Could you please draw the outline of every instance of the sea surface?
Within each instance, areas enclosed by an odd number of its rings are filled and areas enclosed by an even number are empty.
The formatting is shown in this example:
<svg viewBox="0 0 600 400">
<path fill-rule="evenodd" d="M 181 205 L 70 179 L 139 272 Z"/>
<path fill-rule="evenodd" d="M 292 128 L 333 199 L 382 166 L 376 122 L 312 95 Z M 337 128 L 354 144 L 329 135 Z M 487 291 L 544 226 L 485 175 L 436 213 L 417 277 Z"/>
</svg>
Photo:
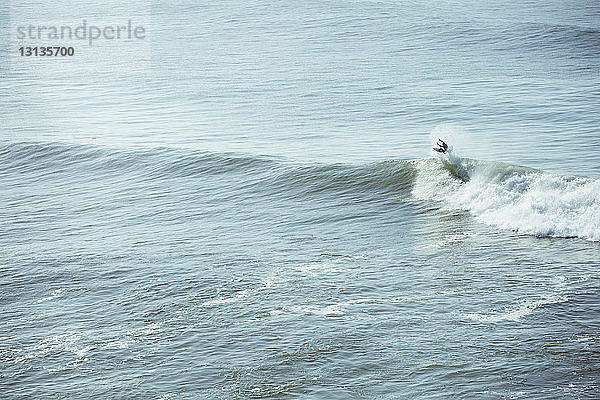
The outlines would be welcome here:
<svg viewBox="0 0 600 400">
<path fill-rule="evenodd" d="M 11 0 L 0 7 L 0 399 L 600 399 L 600 2 L 580 0 L 513 1 L 267 0 L 68 2 L 64 0 Z M 19 39 L 18 26 L 79 26 L 133 25 L 144 27 L 144 39 Z M 73 46 L 74 57 L 23 57 L 20 46 Z M 431 146 L 440 137 L 451 146 L 446 154 L 435 153 Z"/>
</svg>

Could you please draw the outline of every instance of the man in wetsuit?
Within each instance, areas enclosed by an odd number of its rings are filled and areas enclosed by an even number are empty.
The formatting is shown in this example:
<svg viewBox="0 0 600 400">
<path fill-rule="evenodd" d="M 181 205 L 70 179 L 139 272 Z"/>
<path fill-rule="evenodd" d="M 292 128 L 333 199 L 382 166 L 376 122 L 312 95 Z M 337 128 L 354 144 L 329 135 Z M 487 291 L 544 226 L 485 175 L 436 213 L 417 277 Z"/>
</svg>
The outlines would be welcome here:
<svg viewBox="0 0 600 400">
<path fill-rule="evenodd" d="M 447 151 L 448 147 L 448 146 L 443 140 L 439 139 L 438 140 L 436 144 L 437 147 L 433 147 L 434 150 L 441 153 L 445 153 Z"/>
</svg>

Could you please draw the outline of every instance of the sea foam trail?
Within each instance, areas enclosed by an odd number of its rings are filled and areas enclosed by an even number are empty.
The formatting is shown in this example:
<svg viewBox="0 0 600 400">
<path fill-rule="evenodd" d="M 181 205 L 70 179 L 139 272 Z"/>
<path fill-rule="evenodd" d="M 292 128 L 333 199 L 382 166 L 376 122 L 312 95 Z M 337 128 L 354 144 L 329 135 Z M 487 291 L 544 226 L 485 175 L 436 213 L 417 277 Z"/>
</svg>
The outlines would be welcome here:
<svg viewBox="0 0 600 400">
<path fill-rule="evenodd" d="M 441 201 L 445 208 L 467 210 L 479 220 L 487 224 L 532 235 L 554 237 L 577 237 L 600 242 L 600 180 L 587 178 L 562 176 L 524 167 L 501 163 L 460 158 L 451 147 L 448 153 L 420 161 L 413 191 L 415 198 Z"/>
</svg>

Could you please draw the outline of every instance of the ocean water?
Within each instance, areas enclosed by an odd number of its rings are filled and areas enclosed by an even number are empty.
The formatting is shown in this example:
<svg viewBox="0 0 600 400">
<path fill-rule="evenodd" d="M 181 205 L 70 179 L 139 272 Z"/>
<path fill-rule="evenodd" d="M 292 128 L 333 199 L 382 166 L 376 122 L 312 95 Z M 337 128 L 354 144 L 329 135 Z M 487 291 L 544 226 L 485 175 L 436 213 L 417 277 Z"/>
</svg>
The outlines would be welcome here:
<svg viewBox="0 0 600 400">
<path fill-rule="evenodd" d="M 98 4 L 13 0 L 0 7 L 0 94 L 0 399 L 598 399 L 600 392 L 600 5 L 592 1 L 316 1 L 124 2 L 113 0 Z M 18 26 L 78 25 L 83 22 L 104 26 L 131 23 L 145 27 L 145 39 L 59 42 L 75 48 L 75 57 L 21 57 L 19 46 L 50 44 L 47 39 L 18 39 Z M 439 137 L 451 147 L 443 156 L 431 149 Z"/>
</svg>

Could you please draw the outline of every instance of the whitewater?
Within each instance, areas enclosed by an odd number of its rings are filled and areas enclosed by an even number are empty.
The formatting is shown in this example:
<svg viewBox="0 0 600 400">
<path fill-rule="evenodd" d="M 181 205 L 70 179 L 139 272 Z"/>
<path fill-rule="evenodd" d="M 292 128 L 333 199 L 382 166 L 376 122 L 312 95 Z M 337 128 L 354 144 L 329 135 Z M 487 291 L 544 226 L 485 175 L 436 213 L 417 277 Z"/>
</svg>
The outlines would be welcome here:
<svg viewBox="0 0 600 400">
<path fill-rule="evenodd" d="M 413 194 L 417 199 L 438 201 L 445 209 L 463 209 L 468 211 L 481 222 L 501 228 L 543 237 L 577 237 L 596 241 L 600 240 L 600 180 L 582 177 L 564 176 L 524 167 L 498 162 L 464 158 L 459 156 L 459 151 L 451 143 L 448 152 L 431 159 L 417 161 L 418 171 L 413 190 Z M 439 134 L 439 128 L 434 133 Z"/>
</svg>

